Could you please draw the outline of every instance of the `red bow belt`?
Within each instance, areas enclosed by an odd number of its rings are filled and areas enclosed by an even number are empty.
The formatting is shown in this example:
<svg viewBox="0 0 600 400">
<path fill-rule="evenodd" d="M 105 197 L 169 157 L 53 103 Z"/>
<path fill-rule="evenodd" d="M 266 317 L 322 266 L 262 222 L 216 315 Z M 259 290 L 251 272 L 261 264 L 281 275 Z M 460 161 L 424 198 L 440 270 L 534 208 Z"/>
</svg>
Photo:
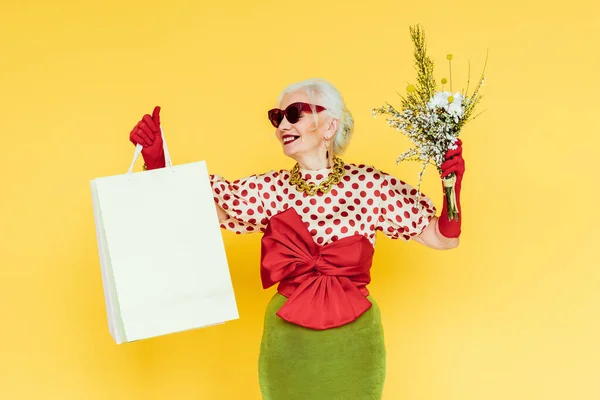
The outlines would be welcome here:
<svg viewBox="0 0 600 400">
<path fill-rule="evenodd" d="M 340 326 L 355 320 L 373 305 L 366 297 L 370 293 L 366 287 L 370 280 L 370 269 L 374 252 L 374 248 L 367 238 L 362 235 L 349 236 L 321 246 L 315 242 L 303 221 L 292 207 L 271 218 L 262 239 L 261 258 L 261 276 L 263 288 L 266 289 L 279 282 L 277 291 L 288 298 L 284 305 L 278 310 L 277 315 L 287 321 L 308 328 L 323 330 Z"/>
</svg>

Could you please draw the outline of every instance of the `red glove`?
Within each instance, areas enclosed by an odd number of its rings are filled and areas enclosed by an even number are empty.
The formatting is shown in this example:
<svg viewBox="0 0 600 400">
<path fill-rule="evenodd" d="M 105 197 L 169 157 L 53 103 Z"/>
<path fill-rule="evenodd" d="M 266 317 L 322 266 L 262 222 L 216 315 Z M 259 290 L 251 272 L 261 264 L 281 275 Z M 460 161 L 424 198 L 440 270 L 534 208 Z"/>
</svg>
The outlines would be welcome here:
<svg viewBox="0 0 600 400">
<path fill-rule="evenodd" d="M 156 106 L 153 111 L 152 117 L 148 114 L 144 115 L 142 119 L 136 125 L 130 133 L 130 140 L 134 145 L 141 144 L 143 147 L 142 152 L 142 156 L 146 165 L 147 169 L 164 168 L 166 163 L 163 146 L 163 142 L 160 130 L 160 107 Z"/>
<path fill-rule="evenodd" d="M 459 215 L 459 220 L 454 219 L 449 222 L 448 215 L 447 202 L 444 194 L 442 211 L 438 221 L 438 227 L 441 234 L 446 237 L 451 238 L 456 238 L 460 236 L 461 232 L 461 227 L 462 215 L 460 201 L 460 195 L 462 178 L 465 170 L 465 163 L 462 154 L 462 141 L 458 138 L 456 144 L 458 148 L 453 150 L 449 150 L 445 155 L 446 160 L 441 166 L 442 172 L 441 177 L 443 178 L 454 171 L 456 178 L 455 188 L 457 207 Z"/>
</svg>

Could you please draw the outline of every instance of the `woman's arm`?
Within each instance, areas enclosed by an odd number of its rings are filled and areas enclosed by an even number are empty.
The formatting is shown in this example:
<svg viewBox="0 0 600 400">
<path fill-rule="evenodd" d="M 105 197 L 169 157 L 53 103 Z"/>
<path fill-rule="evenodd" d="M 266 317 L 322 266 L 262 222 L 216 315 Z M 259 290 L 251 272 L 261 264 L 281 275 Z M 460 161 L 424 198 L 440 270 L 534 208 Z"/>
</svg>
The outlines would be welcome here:
<svg viewBox="0 0 600 400">
<path fill-rule="evenodd" d="M 225 221 L 229 218 L 228 214 L 215 202 L 215 206 L 217 211 L 219 223 L 223 223 Z"/>
<path fill-rule="evenodd" d="M 458 213 L 461 219 L 449 220 L 448 215 L 447 200 L 443 199 L 443 207 L 440 217 L 433 216 L 428 225 L 420 234 L 415 236 L 414 240 L 433 249 L 444 250 L 455 248 L 459 245 L 459 238 L 461 231 L 462 210 L 460 200 L 461 184 L 465 169 L 465 164 L 462 155 L 462 142 L 459 138 L 456 143 L 457 149 L 449 150 L 445 156 L 446 161 L 441 165 L 442 173 L 442 178 L 453 172 L 456 174 L 456 179 L 455 188 Z"/>
<path fill-rule="evenodd" d="M 413 239 L 417 242 L 433 249 L 440 250 L 448 250 L 457 247 L 459 244 L 459 238 L 450 238 L 443 236 L 439 230 L 439 217 L 433 216 L 426 228 L 418 235 L 414 236 Z"/>
</svg>

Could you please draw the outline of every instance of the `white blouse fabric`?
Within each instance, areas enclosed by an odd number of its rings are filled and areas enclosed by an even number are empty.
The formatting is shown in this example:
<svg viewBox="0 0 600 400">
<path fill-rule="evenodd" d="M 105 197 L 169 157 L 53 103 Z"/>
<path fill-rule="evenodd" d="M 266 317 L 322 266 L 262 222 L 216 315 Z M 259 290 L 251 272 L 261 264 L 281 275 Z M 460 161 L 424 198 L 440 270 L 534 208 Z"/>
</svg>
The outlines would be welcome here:
<svg viewBox="0 0 600 400">
<path fill-rule="evenodd" d="M 374 246 L 377 229 L 390 238 L 408 240 L 422 232 L 436 213 L 436 208 L 430 198 L 422 193 L 417 201 L 417 190 L 405 182 L 371 166 L 350 164 L 344 164 L 345 174 L 340 182 L 326 194 L 318 193 L 312 196 L 297 190 L 295 186 L 289 183 L 290 171 L 283 169 L 279 171 L 272 170 L 266 173 L 253 175 L 230 182 L 218 175 L 211 173 L 210 178 L 215 200 L 230 217 L 221 223 L 221 228 L 238 233 L 264 232 L 271 216 L 292 207 L 297 211 L 317 244 L 324 245 L 349 235 L 364 235 Z M 326 168 L 318 170 L 299 170 L 307 182 L 319 183 L 327 178 L 333 168 Z"/>
</svg>

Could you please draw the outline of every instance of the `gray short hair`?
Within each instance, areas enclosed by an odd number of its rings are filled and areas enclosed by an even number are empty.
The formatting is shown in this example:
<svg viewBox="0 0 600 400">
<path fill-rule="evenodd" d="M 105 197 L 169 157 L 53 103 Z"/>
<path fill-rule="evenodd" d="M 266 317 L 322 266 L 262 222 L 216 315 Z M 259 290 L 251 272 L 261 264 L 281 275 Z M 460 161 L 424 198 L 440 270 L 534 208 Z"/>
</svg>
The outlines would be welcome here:
<svg viewBox="0 0 600 400">
<path fill-rule="evenodd" d="M 335 154 L 342 154 L 347 147 L 352 136 L 354 128 L 354 121 L 351 113 L 346 107 L 345 103 L 340 93 L 331 83 L 324 79 L 320 78 L 311 78 L 291 84 L 284 89 L 280 94 L 277 100 L 277 105 L 279 106 L 284 96 L 298 90 L 302 90 L 306 92 L 309 99 L 310 103 L 320 105 L 328 109 L 322 113 L 327 113 L 339 120 L 339 126 L 333 137 L 333 150 Z M 315 123 L 318 124 L 318 115 L 313 109 L 313 114 L 315 119 Z"/>
</svg>

